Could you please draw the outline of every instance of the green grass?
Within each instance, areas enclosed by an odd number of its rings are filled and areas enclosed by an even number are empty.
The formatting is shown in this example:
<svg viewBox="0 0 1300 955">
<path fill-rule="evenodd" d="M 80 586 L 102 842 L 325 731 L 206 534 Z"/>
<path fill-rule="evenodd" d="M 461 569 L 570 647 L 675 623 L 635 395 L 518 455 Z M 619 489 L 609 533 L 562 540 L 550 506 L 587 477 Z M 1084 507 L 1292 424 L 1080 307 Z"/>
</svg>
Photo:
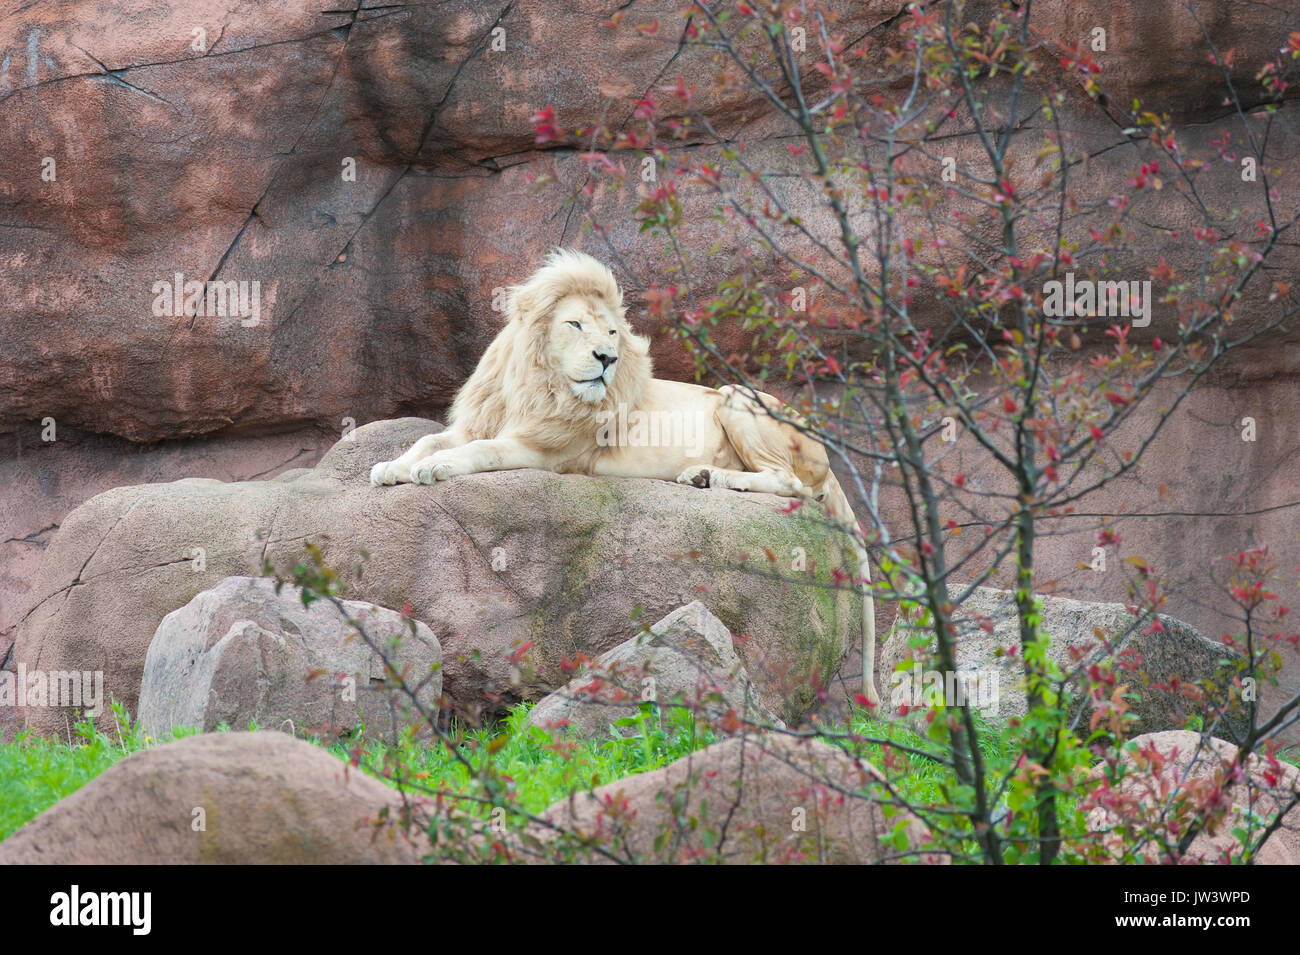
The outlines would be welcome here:
<svg viewBox="0 0 1300 955">
<path fill-rule="evenodd" d="M 666 730 L 648 718 L 620 728 L 631 736 L 575 744 L 566 759 L 556 752 L 550 734 L 526 724 L 531 704 L 521 704 L 501 723 L 466 733 L 455 755 L 444 745 L 406 738 L 394 747 L 373 741 L 357 744 L 307 739 L 343 761 L 355 761 L 364 771 L 392 785 L 389 776 L 394 765 L 403 765 L 420 787 L 437 791 L 482 794 L 474 781 L 489 760 L 513 788 L 518 808 L 535 814 L 573 792 L 582 791 L 635 774 L 657 769 L 716 740 L 710 732 L 700 732 L 686 716 L 669 716 Z M 129 723 L 120 707 L 114 707 L 114 726 L 107 732 L 96 730 L 87 722 L 74 728 L 79 741 L 71 744 L 20 733 L 9 745 L 0 745 L 0 840 L 128 755 L 194 733 L 184 729 L 161 739 L 153 739 Z"/>
<path fill-rule="evenodd" d="M 564 756 L 557 752 L 550 734 L 527 724 L 531 704 L 520 704 L 500 723 L 466 732 L 455 754 L 445 745 L 405 738 L 396 746 L 372 740 L 357 744 L 307 739 L 343 761 L 354 761 L 362 770 L 392 785 L 393 767 L 403 766 L 408 780 L 427 790 L 482 795 L 482 770 L 489 760 L 513 790 L 515 806 L 528 813 L 538 813 L 566 796 L 664 766 L 715 741 L 711 731 L 700 731 L 684 709 L 670 712 L 662 729 L 646 708 L 641 717 L 618 728 L 626 737 L 576 743 Z M 185 729 L 160 739 L 149 738 L 117 707 L 109 731 L 96 730 L 87 722 L 74 728 L 79 740 L 74 745 L 21 733 L 11 744 L 0 746 L 0 840 L 128 755 L 194 733 Z M 906 792 L 917 800 L 940 800 L 947 771 L 941 764 L 913 756 L 906 777 Z M 902 724 L 879 721 L 856 710 L 850 724 L 856 733 L 886 738 L 925 749 L 934 745 Z M 843 741 L 843 747 L 859 749 L 866 758 L 880 766 L 881 744 L 853 747 Z"/>
<path fill-rule="evenodd" d="M 710 731 L 700 732 L 684 710 L 668 715 L 666 729 L 648 717 L 649 705 L 643 705 L 642 719 L 620 721 L 620 730 L 630 736 L 574 744 L 564 756 L 558 753 L 550 733 L 527 724 L 531 704 L 519 704 L 503 722 L 467 732 L 455 754 L 447 747 L 406 739 L 397 747 L 370 740 L 358 747 L 338 742 L 328 748 L 343 760 L 357 755 L 360 768 L 384 780 L 390 767 L 401 764 L 422 788 L 460 793 L 476 792 L 473 782 L 489 761 L 513 788 L 518 808 L 535 814 L 572 793 L 589 790 L 609 782 L 662 767 L 717 740 Z"/>
<path fill-rule="evenodd" d="M 393 785 L 392 768 L 400 764 L 422 789 L 482 796 L 483 767 L 490 761 L 513 792 L 515 806 L 528 813 L 537 813 L 568 795 L 659 768 L 716 740 L 710 732 L 700 732 L 684 711 L 669 712 L 664 729 L 644 711 L 641 718 L 618 727 L 627 737 L 575 743 L 565 755 L 558 753 L 549 733 L 528 726 L 529 703 L 514 708 L 505 720 L 485 728 L 466 731 L 455 754 L 445 745 L 407 738 L 396 744 L 309 741 L 343 761 L 354 761 L 367 773 Z M 76 727 L 78 742 L 71 744 L 21 733 L 10 745 L 0 745 L 0 840 L 128 755 L 195 732 L 183 729 L 162 739 L 152 739 L 128 721 L 122 708 L 114 707 L 114 725 L 105 733 L 84 722 Z M 911 755 L 896 783 L 909 799 L 921 804 L 942 804 L 952 780 L 948 768 L 923 756 Z M 929 751 L 942 749 L 904 721 L 881 720 L 858 709 L 848 720 L 853 733 Z M 982 750 L 991 765 L 1002 765 L 1002 736 L 979 719 Z M 870 742 L 859 746 L 842 739 L 839 744 L 882 768 L 887 762 L 883 744 Z M 1281 756 L 1295 762 L 1294 750 Z"/>
<path fill-rule="evenodd" d="M 869 740 L 880 739 L 918 750 L 943 753 L 947 748 L 943 742 L 917 732 L 912 722 L 883 718 L 856 707 L 849 721 L 854 733 Z M 909 799 L 919 804 L 942 804 L 948 800 L 943 787 L 951 784 L 953 777 L 948 767 L 918 755 L 908 754 L 907 773 L 897 782 Z M 1003 731 L 976 711 L 973 717 L 980 739 L 980 750 L 987 764 L 1000 764 L 1004 755 Z M 879 768 L 887 765 L 886 745 L 875 742 L 867 742 L 858 746 L 845 747 Z"/>
<path fill-rule="evenodd" d="M 117 733 L 109 734 L 91 730 L 88 723 L 78 725 L 79 742 L 71 745 L 58 741 L 35 737 L 25 732 L 18 735 L 12 743 L 0 747 L 0 839 L 4 838 L 56 801 L 77 790 L 121 759 L 149 744 L 141 732 L 122 725 L 122 711 L 114 709 Z"/>
<path fill-rule="evenodd" d="M 482 768 L 490 761 L 514 793 L 514 805 L 527 813 L 538 813 L 567 795 L 662 767 L 715 741 L 713 733 L 699 730 L 684 709 L 670 712 L 663 728 L 644 711 L 641 717 L 618 728 L 629 736 L 574 744 L 564 756 L 557 752 L 550 734 L 527 724 L 530 703 L 515 707 L 505 720 L 485 728 L 466 731 L 455 753 L 444 745 L 404 738 L 397 746 L 371 740 L 358 744 L 307 739 L 343 761 L 355 761 L 362 770 L 392 785 L 393 767 L 404 766 L 407 779 L 428 790 L 481 795 Z M 130 723 L 121 707 L 115 707 L 113 725 L 108 731 L 96 730 L 87 721 L 74 728 L 79 741 L 71 744 L 21 733 L 11 744 L 0 746 L 0 840 L 128 755 L 194 733 L 184 729 L 157 740 Z M 936 762 L 912 756 L 905 779 L 908 796 L 921 801 L 940 801 L 948 770 Z M 935 745 L 903 724 L 881 721 L 857 710 L 850 719 L 853 731 L 926 749 Z M 883 756 L 881 744 L 867 744 L 859 748 L 864 757 L 880 766 Z"/>
</svg>

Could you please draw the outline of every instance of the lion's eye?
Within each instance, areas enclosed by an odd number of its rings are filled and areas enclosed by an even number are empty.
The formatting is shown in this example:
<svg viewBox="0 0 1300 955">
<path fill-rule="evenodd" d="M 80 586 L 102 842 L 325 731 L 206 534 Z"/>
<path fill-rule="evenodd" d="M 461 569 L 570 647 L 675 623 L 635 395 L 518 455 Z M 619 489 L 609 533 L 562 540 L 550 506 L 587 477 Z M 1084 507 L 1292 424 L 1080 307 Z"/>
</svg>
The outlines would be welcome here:
<svg viewBox="0 0 1300 955">
<path fill-rule="evenodd" d="M 576 321 L 568 321 L 567 324 L 572 327 L 580 331 L 581 331 L 582 327 L 580 322 Z"/>
<path fill-rule="evenodd" d="M 617 334 L 616 330 L 610 330 L 609 335 L 614 336 Z"/>
</svg>

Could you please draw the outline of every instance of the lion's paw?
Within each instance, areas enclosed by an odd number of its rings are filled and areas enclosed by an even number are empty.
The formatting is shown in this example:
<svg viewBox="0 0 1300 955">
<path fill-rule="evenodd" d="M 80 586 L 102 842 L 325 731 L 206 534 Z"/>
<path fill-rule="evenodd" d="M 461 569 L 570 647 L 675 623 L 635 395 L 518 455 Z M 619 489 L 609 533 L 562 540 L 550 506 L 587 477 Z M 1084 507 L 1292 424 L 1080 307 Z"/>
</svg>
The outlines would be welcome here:
<svg viewBox="0 0 1300 955">
<path fill-rule="evenodd" d="M 419 461 L 412 469 L 412 479 L 417 483 L 428 485 L 445 480 L 458 474 L 455 462 L 446 458 L 440 458 L 437 454 Z"/>
<path fill-rule="evenodd" d="M 698 488 L 706 488 L 710 486 L 710 480 L 711 472 L 708 466 L 699 465 L 688 468 L 676 477 L 676 483 L 693 485 Z"/>
<path fill-rule="evenodd" d="M 391 466 L 392 462 L 386 462 L 382 461 L 374 465 L 370 473 L 370 482 L 372 486 L 378 486 L 393 485 L 396 481 Z"/>
</svg>

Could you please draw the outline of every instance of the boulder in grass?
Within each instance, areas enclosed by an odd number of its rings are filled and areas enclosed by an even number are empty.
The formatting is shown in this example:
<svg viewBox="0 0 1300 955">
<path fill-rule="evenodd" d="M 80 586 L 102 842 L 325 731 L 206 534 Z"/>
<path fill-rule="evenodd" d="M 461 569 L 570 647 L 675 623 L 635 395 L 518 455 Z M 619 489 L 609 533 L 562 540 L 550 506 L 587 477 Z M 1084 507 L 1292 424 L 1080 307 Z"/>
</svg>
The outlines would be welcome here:
<svg viewBox="0 0 1300 955">
<path fill-rule="evenodd" d="M 873 766 L 821 741 L 778 733 L 738 735 L 682 758 L 661 769 L 620 780 L 556 803 L 543 814 L 547 821 L 573 835 L 593 839 L 623 861 L 662 863 L 704 862 L 869 864 L 895 862 L 946 862 L 946 855 L 925 851 L 930 833 L 920 820 L 906 812 L 887 815 L 880 791 L 871 792 L 871 784 L 883 777 Z M 557 837 L 538 826 L 534 835 L 544 843 Z M 594 852 L 587 861 L 616 861 Z"/>
<path fill-rule="evenodd" d="M 0 864 L 111 865 L 207 864 L 419 864 L 430 850 L 420 827 L 404 827 L 405 805 L 399 793 L 318 747 L 275 731 L 212 734 L 191 737 L 133 754 L 48 809 L 0 843 Z"/>
<path fill-rule="evenodd" d="M 1143 732 L 1182 728 L 1192 716 L 1201 715 L 1224 699 L 1237 651 L 1204 637 L 1190 625 L 1161 613 L 1158 629 L 1153 629 L 1150 616 L 1138 619 L 1122 604 L 1090 602 L 1042 595 L 1042 630 L 1051 637 L 1048 654 L 1066 672 L 1103 653 L 1103 639 L 1112 644 L 1117 676 L 1116 686 L 1125 685 L 1124 700 L 1137 719 L 1132 731 Z M 988 719 L 1003 721 L 1026 713 L 1018 617 L 1013 592 L 980 587 L 958 608 L 954 690 L 959 684 Z M 881 652 L 883 695 L 890 709 L 925 701 L 925 686 L 939 686 L 939 678 L 927 684 L 918 679 L 911 662 L 923 656 L 933 658 L 933 634 L 927 650 L 910 646 L 919 629 L 913 619 L 901 611 Z M 941 676 L 947 688 L 947 674 Z"/>
<path fill-rule="evenodd" d="M 731 633 L 700 601 L 693 601 L 606 653 L 563 688 L 544 697 L 530 713 L 531 724 L 585 738 L 606 737 L 620 720 L 635 716 L 641 701 L 654 700 L 664 715 L 674 703 L 688 707 L 702 723 L 724 732 L 733 732 L 744 726 L 784 727 L 759 701 L 751 679 L 735 650 Z"/>
<path fill-rule="evenodd" d="M 425 719 L 385 673 L 384 656 L 403 677 L 427 713 L 435 713 L 442 691 L 441 646 L 429 628 L 392 610 L 359 601 L 343 601 L 343 612 L 325 599 L 304 607 L 299 589 L 287 584 L 277 594 L 274 581 L 265 578 L 229 577 L 164 618 L 148 648 L 140 692 L 139 720 L 146 731 L 159 737 L 180 726 L 210 731 L 223 724 L 240 730 L 252 724 L 335 737 L 361 726 L 366 737 L 392 739 L 405 727 Z M 366 645 L 343 613 L 357 620 L 383 655 Z"/>
<path fill-rule="evenodd" d="M 1243 771 L 1232 769 L 1239 747 L 1224 740 L 1186 731 L 1168 731 L 1140 735 L 1127 743 L 1120 759 L 1125 775 L 1115 784 L 1106 783 L 1103 767 L 1092 772 L 1095 787 L 1085 800 L 1089 828 L 1099 835 L 1080 849 L 1106 862 L 1117 858 L 1124 848 L 1142 843 L 1137 854 L 1147 863 L 1211 863 L 1241 860 L 1246 839 L 1253 848 L 1263 840 L 1253 861 L 1260 864 L 1300 865 L 1300 808 L 1293 803 L 1300 791 L 1300 769 L 1271 756 L 1250 755 Z M 1208 822 L 1183 853 L 1178 848 L 1180 835 L 1192 825 Z M 1264 840 L 1265 831 L 1284 809 L 1281 824 Z"/>
</svg>

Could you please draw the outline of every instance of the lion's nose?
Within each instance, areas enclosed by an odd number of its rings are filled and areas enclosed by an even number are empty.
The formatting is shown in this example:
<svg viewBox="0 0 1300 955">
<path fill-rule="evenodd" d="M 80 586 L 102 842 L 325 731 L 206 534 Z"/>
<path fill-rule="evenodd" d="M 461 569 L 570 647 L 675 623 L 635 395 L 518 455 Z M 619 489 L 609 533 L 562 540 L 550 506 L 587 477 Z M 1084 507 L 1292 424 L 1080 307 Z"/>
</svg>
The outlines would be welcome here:
<svg viewBox="0 0 1300 955">
<path fill-rule="evenodd" d="M 604 354 L 593 350 L 592 355 L 602 364 L 602 369 L 606 369 L 611 365 L 617 361 L 617 356 Z"/>
</svg>

